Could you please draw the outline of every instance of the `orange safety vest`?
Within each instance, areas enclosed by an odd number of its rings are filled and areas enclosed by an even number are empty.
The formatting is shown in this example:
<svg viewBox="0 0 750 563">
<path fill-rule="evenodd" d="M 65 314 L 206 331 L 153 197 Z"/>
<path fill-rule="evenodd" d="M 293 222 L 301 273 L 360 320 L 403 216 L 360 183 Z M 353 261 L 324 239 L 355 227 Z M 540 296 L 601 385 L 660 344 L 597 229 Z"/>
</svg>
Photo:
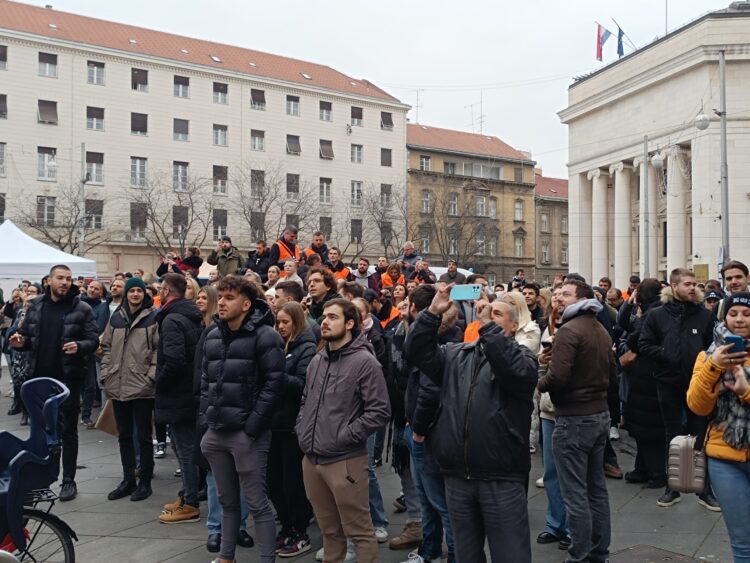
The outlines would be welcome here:
<svg viewBox="0 0 750 563">
<path fill-rule="evenodd" d="M 301 257 L 299 249 L 299 246 L 295 245 L 294 250 L 294 255 L 292 255 L 287 246 L 285 242 L 280 239 L 275 243 L 279 250 L 279 262 L 283 262 L 289 259 L 294 259 L 297 261 L 299 261 Z"/>
<path fill-rule="evenodd" d="M 387 273 L 383 273 L 381 276 L 381 285 L 383 288 L 388 287 L 392 287 L 397 284 L 405 285 L 405 280 L 403 274 L 399 275 L 399 278 L 394 282 L 390 275 Z"/>
<path fill-rule="evenodd" d="M 340 279 L 347 280 L 350 274 L 350 270 L 348 267 L 344 266 L 341 270 L 337 271 L 333 271 L 330 267 L 329 269 L 333 273 L 335 278 L 338 280 Z"/>
<path fill-rule="evenodd" d="M 481 323 L 478 319 L 468 324 L 464 333 L 464 343 L 471 343 L 477 341 L 479 337 L 479 331 L 481 327 Z"/>
<path fill-rule="evenodd" d="M 399 312 L 397 307 L 393 306 L 390 313 L 389 317 L 387 319 L 381 320 L 380 325 L 381 323 L 381 327 L 385 330 L 388 325 L 396 318 L 399 316 Z"/>
</svg>

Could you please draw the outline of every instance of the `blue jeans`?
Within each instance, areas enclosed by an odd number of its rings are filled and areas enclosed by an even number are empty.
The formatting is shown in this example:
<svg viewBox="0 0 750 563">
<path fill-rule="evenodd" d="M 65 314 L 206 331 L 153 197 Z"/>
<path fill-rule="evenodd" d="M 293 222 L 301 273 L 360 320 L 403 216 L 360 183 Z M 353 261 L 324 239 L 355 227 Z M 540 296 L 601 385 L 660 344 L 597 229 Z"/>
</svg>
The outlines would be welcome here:
<svg viewBox="0 0 750 563">
<path fill-rule="evenodd" d="M 369 504 L 373 527 L 378 528 L 384 528 L 388 526 L 388 520 L 385 512 L 384 503 L 376 474 L 374 468 L 374 454 L 376 439 L 376 432 L 369 436 L 367 443 L 368 453 L 369 498 Z"/>
<path fill-rule="evenodd" d="M 207 495 L 208 513 L 206 521 L 206 526 L 210 535 L 217 534 L 221 534 L 221 514 L 222 510 L 220 505 L 215 481 L 212 472 L 209 470 L 206 477 L 207 489 Z M 240 530 L 245 530 L 249 511 L 244 495 L 240 495 L 241 513 L 241 517 Z"/>
<path fill-rule="evenodd" d="M 734 563 L 750 563 L 750 462 L 736 462 L 720 460 L 708 457 L 708 469 L 711 476 L 711 486 L 716 497 L 719 502 L 729 535 L 733 555 Z"/>
<path fill-rule="evenodd" d="M 545 491 L 548 501 L 548 505 L 546 513 L 546 525 L 544 531 L 560 538 L 568 535 L 566 511 L 561 492 L 552 447 L 552 437 L 555 421 L 541 418 L 543 441 L 543 464 L 544 468 L 543 477 Z"/>
<path fill-rule="evenodd" d="M 412 428 L 406 427 L 404 431 L 404 437 L 411 455 L 411 472 L 421 505 L 422 533 L 422 542 L 420 554 L 426 560 L 439 560 L 442 554 L 442 540 L 444 529 L 449 556 L 455 553 L 452 529 L 447 506 L 444 480 L 442 474 L 429 473 L 425 471 L 425 444 L 413 441 Z"/>
</svg>

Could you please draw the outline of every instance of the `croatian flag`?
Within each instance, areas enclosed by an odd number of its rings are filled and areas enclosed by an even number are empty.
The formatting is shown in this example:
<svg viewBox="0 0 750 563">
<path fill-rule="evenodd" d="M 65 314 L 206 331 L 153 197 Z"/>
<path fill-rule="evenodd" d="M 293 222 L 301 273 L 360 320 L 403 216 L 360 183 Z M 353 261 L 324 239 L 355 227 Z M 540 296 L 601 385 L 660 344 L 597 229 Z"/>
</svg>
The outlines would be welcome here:
<svg viewBox="0 0 750 563">
<path fill-rule="evenodd" d="M 597 23 L 597 38 L 596 53 L 596 57 L 598 61 L 602 61 L 602 49 L 604 44 L 607 40 L 612 34 L 612 33 L 605 28 L 600 24 Z"/>
</svg>

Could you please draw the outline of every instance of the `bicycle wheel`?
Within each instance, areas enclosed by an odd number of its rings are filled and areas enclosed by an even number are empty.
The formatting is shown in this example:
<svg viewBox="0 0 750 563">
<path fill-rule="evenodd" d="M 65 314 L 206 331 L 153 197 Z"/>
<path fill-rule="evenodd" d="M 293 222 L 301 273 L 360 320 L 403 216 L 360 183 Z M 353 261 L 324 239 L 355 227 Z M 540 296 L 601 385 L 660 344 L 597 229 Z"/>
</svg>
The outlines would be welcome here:
<svg viewBox="0 0 750 563">
<path fill-rule="evenodd" d="M 17 550 L 13 553 L 21 562 L 30 563 L 75 563 L 75 552 L 72 538 L 66 526 L 62 524 L 58 518 L 40 510 L 25 508 L 23 512 L 24 527 L 28 533 L 27 547 L 23 552 Z"/>
</svg>

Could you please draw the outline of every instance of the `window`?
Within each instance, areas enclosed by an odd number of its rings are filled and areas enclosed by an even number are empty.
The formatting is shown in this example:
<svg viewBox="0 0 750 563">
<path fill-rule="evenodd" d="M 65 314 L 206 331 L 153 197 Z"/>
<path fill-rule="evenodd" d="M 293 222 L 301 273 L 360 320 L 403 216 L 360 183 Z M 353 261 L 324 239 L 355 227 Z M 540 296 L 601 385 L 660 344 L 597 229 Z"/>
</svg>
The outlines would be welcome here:
<svg viewBox="0 0 750 563">
<path fill-rule="evenodd" d="M 265 151 L 265 132 L 260 130 L 251 130 L 251 150 L 256 151 Z"/>
<path fill-rule="evenodd" d="M 324 234 L 327 240 L 331 236 L 332 230 L 332 218 L 330 217 L 321 216 L 319 219 L 319 230 Z"/>
<path fill-rule="evenodd" d="M 393 130 L 394 125 L 393 123 L 392 114 L 389 112 L 381 112 L 381 129 L 388 130 Z"/>
<path fill-rule="evenodd" d="M 5 94 L 0 94 L 0 118 L 5 119 L 7 119 L 8 114 L 7 105 L 7 95 Z"/>
<path fill-rule="evenodd" d="M 363 183 L 360 181 L 351 181 L 351 205 L 355 207 L 361 207 L 363 203 Z"/>
<path fill-rule="evenodd" d="M 384 221 L 380 223 L 380 233 L 381 243 L 385 246 L 389 245 L 393 237 L 392 227 L 392 223 L 388 221 Z"/>
<path fill-rule="evenodd" d="M 519 166 L 520 167 L 514 167 L 514 182 L 518 183 L 522 183 L 523 181 L 523 168 Z"/>
<path fill-rule="evenodd" d="M 289 226 L 293 226 L 299 228 L 299 222 L 300 222 L 298 214 L 287 214 L 286 217 L 286 222 L 285 224 Z"/>
<path fill-rule="evenodd" d="M 86 152 L 86 169 L 87 181 L 94 184 L 104 184 L 104 154 L 95 152 Z"/>
<path fill-rule="evenodd" d="M 265 238 L 265 212 L 260 212 L 252 211 L 250 219 L 251 237 L 254 240 L 260 240 Z"/>
<path fill-rule="evenodd" d="M 363 108 L 351 106 L 351 125 L 356 126 L 363 126 Z"/>
<path fill-rule="evenodd" d="M 251 197 L 261 197 L 264 192 L 265 186 L 265 170 L 251 170 Z"/>
<path fill-rule="evenodd" d="M 185 191 L 188 187 L 188 179 L 189 163 L 185 162 L 173 161 L 173 189 L 176 191 Z"/>
<path fill-rule="evenodd" d="M 332 121 L 332 102 L 320 101 L 319 110 L 320 121 Z"/>
<path fill-rule="evenodd" d="M 56 149 L 48 147 L 38 147 L 38 179 L 45 180 L 55 180 L 57 176 L 56 153 Z"/>
<path fill-rule="evenodd" d="M 6 159 L 6 143 L 0 143 L 0 177 L 6 175 L 6 169 L 5 165 Z"/>
<path fill-rule="evenodd" d="M 523 200 L 515 200 L 514 207 L 514 221 L 524 221 L 524 204 Z"/>
<path fill-rule="evenodd" d="M 172 218 L 173 228 L 172 237 L 178 239 L 185 236 L 187 232 L 189 221 L 189 212 L 188 207 L 175 205 L 172 209 Z"/>
<path fill-rule="evenodd" d="M 251 109 L 260 110 L 265 110 L 266 106 L 265 94 L 264 90 L 255 89 L 251 89 Z"/>
<path fill-rule="evenodd" d="M 96 130 L 100 131 L 104 129 L 104 108 L 99 108 L 87 106 L 87 114 L 86 125 L 87 129 L 92 130 Z"/>
<path fill-rule="evenodd" d="M 388 167 L 392 167 L 392 150 L 385 148 L 381 148 L 381 166 Z"/>
<path fill-rule="evenodd" d="M 213 85 L 213 102 L 219 104 L 228 104 L 228 85 L 224 83 L 214 82 Z"/>
<path fill-rule="evenodd" d="M 476 195 L 475 198 L 475 203 L 476 215 L 480 217 L 486 216 L 486 196 L 482 195 Z"/>
<path fill-rule="evenodd" d="M 359 145 L 351 144 L 351 162 L 356 163 L 363 163 L 363 146 Z"/>
<path fill-rule="evenodd" d="M 55 225 L 55 209 L 56 199 L 55 197 L 41 196 L 37 196 L 36 221 L 38 225 L 51 227 Z"/>
<path fill-rule="evenodd" d="M 57 77 L 57 55 L 39 52 L 38 56 L 39 76 L 50 77 Z"/>
<path fill-rule="evenodd" d="M 567 244 L 563 244 L 561 248 L 561 264 L 565 264 L 564 265 L 568 264 L 568 248 Z"/>
<path fill-rule="evenodd" d="M 481 165 L 481 176 L 482 178 L 498 180 L 500 179 L 500 166 L 495 166 Z"/>
<path fill-rule="evenodd" d="M 133 68 L 131 70 L 131 89 L 135 91 L 142 92 L 148 92 L 148 70 Z"/>
<path fill-rule="evenodd" d="M 449 195 L 449 200 L 448 215 L 453 216 L 458 216 L 458 192 L 451 192 Z"/>
<path fill-rule="evenodd" d="M 363 221 L 360 219 L 351 219 L 351 236 L 350 241 L 351 243 L 360 244 L 362 243 L 363 235 Z"/>
<path fill-rule="evenodd" d="M 331 194 L 332 178 L 323 178 L 321 177 L 319 181 L 319 203 L 330 204 L 331 202 Z"/>
<path fill-rule="evenodd" d="M 213 234 L 214 240 L 218 241 L 223 237 L 227 235 L 228 214 L 226 209 L 213 209 Z"/>
<path fill-rule="evenodd" d="M 666 221 L 662 221 L 662 252 L 661 256 L 664 258 L 668 257 L 667 256 L 667 223 Z"/>
<path fill-rule="evenodd" d="M 213 144 L 221 146 L 227 146 L 228 142 L 228 126 L 215 124 L 213 126 Z"/>
<path fill-rule="evenodd" d="M 449 175 L 455 175 L 456 171 L 456 163 L 450 162 L 444 162 L 444 174 Z"/>
<path fill-rule="evenodd" d="M 38 100 L 38 119 L 39 123 L 51 124 L 58 125 L 57 102 L 55 101 Z"/>
<path fill-rule="evenodd" d="M 449 254 L 455 257 L 458 253 L 458 240 L 455 236 L 451 236 L 449 239 Z"/>
<path fill-rule="evenodd" d="M 561 218 L 561 233 L 563 234 L 567 234 L 568 232 L 568 216 L 566 215 L 562 215 Z"/>
<path fill-rule="evenodd" d="M 85 199 L 85 226 L 89 229 L 102 229 L 102 224 L 103 208 L 104 200 Z"/>
<path fill-rule="evenodd" d="M 425 171 L 430 171 L 431 169 L 431 157 L 429 156 L 424 155 L 420 155 L 420 170 Z"/>
<path fill-rule="evenodd" d="M 131 157 L 130 176 L 130 186 L 141 188 L 145 186 L 146 181 L 147 159 L 143 157 Z"/>
<path fill-rule="evenodd" d="M 133 238 L 140 239 L 144 238 L 147 226 L 147 204 L 139 202 L 130 202 L 130 225 L 131 235 Z"/>
<path fill-rule="evenodd" d="M 464 163 L 463 168 L 463 175 L 468 176 L 477 177 L 481 177 L 481 165 L 472 163 Z"/>
<path fill-rule="evenodd" d="M 223 166 L 213 165 L 213 190 L 214 194 L 226 195 L 227 191 L 228 171 L 228 166 Z"/>
<path fill-rule="evenodd" d="M 0 223 L 3 223 L 5 219 L 6 201 L 6 194 L 4 193 L 0 193 Z"/>
<path fill-rule="evenodd" d="M 320 157 L 324 159 L 333 159 L 334 155 L 332 145 L 332 141 L 328 140 L 320 140 Z"/>
<path fill-rule="evenodd" d="M 541 243 L 541 259 L 542 263 L 549 263 L 550 261 L 550 255 L 549 242 L 545 241 Z"/>
<path fill-rule="evenodd" d="M 420 248 L 420 252 L 423 254 L 430 254 L 430 233 L 428 228 L 422 228 L 420 232 L 421 241 Z"/>
<path fill-rule="evenodd" d="M 1 45 L 0 46 L 0 70 L 7 70 L 7 46 Z M 4 197 L 3 199 L 3 206 L 4 204 Z"/>
<path fill-rule="evenodd" d="M 173 136 L 174 140 L 179 141 L 189 141 L 189 121 L 175 118 L 173 121 Z"/>
<path fill-rule="evenodd" d="M 299 201 L 300 193 L 300 175 L 287 173 L 286 178 L 286 197 L 287 201 Z"/>
<path fill-rule="evenodd" d="M 104 74 L 105 64 L 101 62 L 89 61 L 87 63 L 87 81 L 89 84 L 100 85 L 104 85 Z"/>
<path fill-rule="evenodd" d="M 541 232 L 550 232 L 550 230 L 549 213 L 543 211 L 540 215 L 540 228 Z"/>
<path fill-rule="evenodd" d="M 493 219 L 497 219 L 497 198 L 491 196 L 488 200 L 488 216 Z"/>
<path fill-rule="evenodd" d="M 486 250 L 485 245 L 486 241 L 484 233 L 479 233 L 476 237 L 476 250 L 475 254 L 480 256 L 484 255 Z"/>
<path fill-rule="evenodd" d="M 186 77 L 175 75 L 173 81 L 173 91 L 175 97 L 189 98 L 189 85 L 190 81 L 189 77 Z"/>
<path fill-rule="evenodd" d="M 486 254 L 493 257 L 496 256 L 497 250 L 497 240 L 498 239 L 490 237 L 486 242 Z"/>
<path fill-rule="evenodd" d="M 514 243 L 515 257 L 523 257 L 524 253 L 524 237 L 520 235 L 516 235 L 514 238 Z"/>
<path fill-rule="evenodd" d="M 430 213 L 431 209 L 431 193 L 427 190 L 423 190 L 421 193 L 421 213 Z"/>
<path fill-rule="evenodd" d="M 131 113 L 131 134 L 144 136 L 148 134 L 148 115 L 139 113 Z"/>
<path fill-rule="evenodd" d="M 381 184 L 380 191 L 380 201 L 381 205 L 384 209 L 388 209 L 392 207 L 392 184 Z"/>
<path fill-rule="evenodd" d="M 287 135 L 287 154 L 294 155 L 301 155 L 301 150 L 300 137 L 293 135 Z"/>
<path fill-rule="evenodd" d="M 287 115 L 300 116 L 300 98 L 297 96 L 286 95 L 286 111 Z"/>
</svg>

